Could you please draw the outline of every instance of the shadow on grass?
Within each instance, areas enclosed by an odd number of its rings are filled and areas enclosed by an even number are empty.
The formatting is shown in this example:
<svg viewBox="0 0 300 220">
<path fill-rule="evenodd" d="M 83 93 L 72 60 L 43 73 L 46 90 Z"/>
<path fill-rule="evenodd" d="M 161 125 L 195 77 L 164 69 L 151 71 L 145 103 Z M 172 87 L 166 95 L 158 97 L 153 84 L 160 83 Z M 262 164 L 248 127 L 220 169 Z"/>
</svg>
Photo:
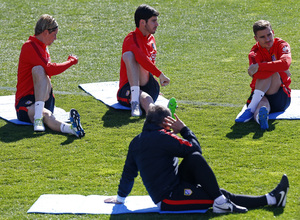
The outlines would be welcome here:
<svg viewBox="0 0 300 220">
<path fill-rule="evenodd" d="M 130 123 L 137 122 L 135 121 L 145 120 L 145 114 L 142 115 L 144 116 L 138 117 L 132 117 L 130 111 L 126 110 L 118 110 L 111 108 L 109 108 L 107 112 L 103 115 L 102 119 L 104 123 L 103 126 L 106 127 L 117 127 L 129 124 Z"/>
<path fill-rule="evenodd" d="M 232 139 L 239 139 L 250 134 L 250 133 L 254 133 L 253 138 L 254 139 L 258 139 L 262 137 L 265 132 L 269 132 L 275 130 L 275 125 L 278 123 L 275 123 L 275 120 L 269 120 L 269 129 L 265 131 L 261 130 L 259 125 L 254 121 L 252 119 L 252 121 L 245 123 L 235 123 L 231 128 L 232 131 L 226 135 L 227 138 Z"/>
<path fill-rule="evenodd" d="M 212 212 L 211 208 L 208 212 L 199 214 L 194 213 L 186 214 L 170 214 L 148 213 L 141 213 L 129 214 L 115 215 L 111 215 L 110 218 L 112 220 L 125 220 L 123 219 L 137 220 L 141 219 L 146 220 L 153 220 L 157 219 L 170 220 L 183 220 L 181 219 L 190 220 L 197 219 L 206 220 L 214 218 L 221 217 L 230 218 L 231 215 L 234 218 L 238 217 L 240 214 L 242 219 L 243 215 L 244 214 L 236 213 L 216 214 Z M 274 217 L 279 217 L 284 211 L 284 207 L 277 207 L 268 206 L 260 208 L 265 210 L 271 212 L 273 212 Z M 255 209 L 250 209 L 249 212 L 250 212 Z"/>
<path fill-rule="evenodd" d="M 67 137 L 67 140 L 62 143 L 62 145 L 70 144 L 71 143 L 76 139 L 78 138 L 73 135 L 67 134 L 66 134 L 53 131 L 48 128 L 47 127 L 45 132 L 34 132 L 33 129 L 32 125 L 16 125 L 12 123 L 8 123 L 1 127 L 0 128 L 0 141 L 5 143 L 9 143 L 18 141 L 23 139 L 36 138 L 40 137 L 48 133 L 57 134 L 62 135 Z"/>
</svg>

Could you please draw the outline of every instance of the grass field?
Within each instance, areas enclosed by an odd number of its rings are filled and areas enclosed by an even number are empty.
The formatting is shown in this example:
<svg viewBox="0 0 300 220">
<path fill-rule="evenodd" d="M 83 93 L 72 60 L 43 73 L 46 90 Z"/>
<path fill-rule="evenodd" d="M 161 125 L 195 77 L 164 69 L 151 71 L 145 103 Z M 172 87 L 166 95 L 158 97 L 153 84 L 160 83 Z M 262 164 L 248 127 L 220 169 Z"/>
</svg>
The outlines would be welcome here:
<svg viewBox="0 0 300 220">
<path fill-rule="evenodd" d="M 52 81 L 56 96 L 56 105 L 67 111 L 74 107 L 80 112 L 86 135 L 82 140 L 50 131 L 34 133 L 32 127 L 14 125 L 0 119 L 0 219 L 182 219 L 300 219 L 300 180 L 299 175 L 300 121 L 284 120 L 270 121 L 270 131 L 262 132 L 256 123 L 235 124 L 234 120 L 250 93 L 247 54 L 254 43 L 252 25 L 256 20 L 265 19 L 271 22 L 276 36 L 284 39 L 291 44 L 293 61 L 290 68 L 292 75 L 291 89 L 300 89 L 300 32 L 298 20 L 300 2 L 289 0 L 268 1 L 240 0 L 173 0 L 140 1 L 104 0 L 49 1 L 31 0 L 0 0 L 0 19 L 1 23 L 0 40 L 0 95 L 11 95 L 15 93 L 18 59 L 22 44 L 34 33 L 34 26 L 40 15 L 46 13 L 53 15 L 59 23 L 60 30 L 56 41 L 49 48 L 53 62 L 64 62 L 70 52 L 79 56 L 79 63 L 60 75 L 52 77 Z M 176 97 L 179 103 L 177 114 L 194 132 L 199 139 L 205 157 L 215 172 L 220 186 L 234 193 L 257 195 L 265 194 L 275 187 L 284 172 L 288 175 L 290 182 L 287 206 L 283 208 L 265 207 L 261 209 L 251 210 L 246 214 L 215 215 L 210 211 L 205 214 L 175 215 L 143 214 L 114 216 L 104 215 L 47 215 L 25 214 L 41 194 L 116 195 L 117 188 L 125 159 L 127 148 L 132 138 L 140 132 L 145 118 L 131 118 L 129 112 L 113 110 L 86 94 L 78 88 L 79 84 L 86 83 L 118 80 L 122 41 L 128 32 L 134 30 L 133 14 L 137 6 L 145 2 L 160 11 L 159 21 L 160 25 L 155 35 L 158 50 L 157 65 L 171 80 L 171 84 L 161 90 L 166 98 Z M 147 193 L 139 177 L 130 195 L 146 195 Z"/>
</svg>

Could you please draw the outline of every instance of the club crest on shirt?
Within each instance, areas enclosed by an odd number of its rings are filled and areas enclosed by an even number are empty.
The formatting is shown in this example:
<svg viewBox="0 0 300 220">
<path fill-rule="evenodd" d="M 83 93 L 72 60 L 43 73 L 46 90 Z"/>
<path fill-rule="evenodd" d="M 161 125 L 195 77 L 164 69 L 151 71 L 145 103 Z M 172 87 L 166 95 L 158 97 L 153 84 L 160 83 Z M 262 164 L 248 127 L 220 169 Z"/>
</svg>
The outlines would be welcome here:
<svg viewBox="0 0 300 220">
<path fill-rule="evenodd" d="M 33 101 L 29 100 L 25 102 L 25 105 L 31 105 L 33 103 L 31 102 Z"/>
<path fill-rule="evenodd" d="M 276 56 L 273 54 L 271 57 L 272 61 L 276 61 Z"/>
<path fill-rule="evenodd" d="M 184 189 L 184 196 L 188 196 L 192 195 L 193 191 L 190 189 Z"/>
<path fill-rule="evenodd" d="M 152 44 L 152 48 L 155 50 L 156 50 L 156 46 L 153 42 Z"/>
<path fill-rule="evenodd" d="M 284 46 L 282 50 L 283 53 L 290 53 L 290 48 L 288 46 Z"/>
<path fill-rule="evenodd" d="M 130 90 L 127 90 L 126 92 L 126 96 L 129 96 L 130 94 Z"/>
</svg>

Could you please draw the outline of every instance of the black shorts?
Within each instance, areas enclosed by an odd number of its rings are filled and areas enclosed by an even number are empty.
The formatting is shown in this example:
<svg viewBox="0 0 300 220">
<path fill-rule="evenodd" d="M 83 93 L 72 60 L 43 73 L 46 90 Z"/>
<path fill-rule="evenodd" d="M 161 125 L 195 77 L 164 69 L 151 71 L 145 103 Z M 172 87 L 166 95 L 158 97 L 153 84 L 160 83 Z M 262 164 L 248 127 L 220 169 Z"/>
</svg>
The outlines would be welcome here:
<svg viewBox="0 0 300 220">
<path fill-rule="evenodd" d="M 31 121 L 28 115 L 28 111 L 27 107 L 28 107 L 35 103 L 35 99 L 34 95 L 28 95 L 26 96 L 21 98 L 18 103 L 16 107 L 17 116 L 18 120 L 31 123 Z M 45 106 L 44 107 L 49 110 L 53 113 L 55 104 L 55 98 L 51 90 L 50 96 L 48 100 L 45 102 Z"/>
<path fill-rule="evenodd" d="M 207 209 L 211 207 L 212 207 L 214 200 L 210 198 L 208 194 L 204 191 L 200 185 L 193 185 L 184 181 L 181 181 L 181 182 L 176 188 L 170 195 L 168 198 L 162 200 L 161 203 L 161 210 L 164 211 L 174 211 L 195 210 Z"/>
<path fill-rule="evenodd" d="M 157 100 L 159 94 L 160 88 L 159 84 L 156 79 L 155 79 L 151 73 L 149 73 L 149 79 L 148 83 L 144 86 L 142 86 L 141 85 L 140 90 L 145 92 L 151 96 L 154 102 Z M 131 94 L 130 85 L 128 81 L 123 87 L 119 89 L 117 95 L 117 99 L 120 104 L 124 106 L 130 107 Z"/>
<path fill-rule="evenodd" d="M 265 96 L 268 100 L 270 104 L 270 113 L 275 112 L 280 112 L 286 110 L 289 106 L 291 101 L 290 92 L 284 87 L 280 87 L 280 88 L 277 93 L 276 93 L 272 95 L 266 95 L 265 93 Z M 247 107 L 248 106 L 252 99 L 253 93 L 253 91 L 248 99 L 247 103 Z"/>
</svg>

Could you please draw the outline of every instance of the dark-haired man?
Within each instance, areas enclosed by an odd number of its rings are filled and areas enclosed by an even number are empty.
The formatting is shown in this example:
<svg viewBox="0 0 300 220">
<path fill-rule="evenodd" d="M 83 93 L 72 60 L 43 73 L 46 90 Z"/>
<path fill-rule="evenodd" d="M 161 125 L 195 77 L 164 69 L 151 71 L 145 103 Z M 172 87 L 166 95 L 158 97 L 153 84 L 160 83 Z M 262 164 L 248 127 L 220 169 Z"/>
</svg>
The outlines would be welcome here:
<svg viewBox="0 0 300 220">
<path fill-rule="evenodd" d="M 284 111 L 290 105 L 291 97 L 291 90 L 289 87 L 291 81 L 289 68 L 292 60 L 290 47 L 288 43 L 279 38 L 274 38 L 274 32 L 269 21 L 263 20 L 256 21 L 253 26 L 254 38 L 256 40 L 256 44 L 252 48 L 249 54 L 249 64 L 248 73 L 251 78 L 252 76 L 252 81 L 250 85 L 252 91 L 250 96 L 247 101 L 247 108 L 243 114 L 236 118 L 235 122 L 246 122 L 254 117 L 255 121 L 259 124 L 262 130 L 265 130 L 269 128 L 268 121 L 268 114 L 271 112 L 277 112 Z"/>
<path fill-rule="evenodd" d="M 55 19 L 51 15 L 43 14 L 36 23 L 34 36 L 30 36 L 28 40 L 23 44 L 19 59 L 18 74 L 17 89 L 16 93 L 15 106 L 17 114 L 17 118 L 21 121 L 32 123 L 34 124 L 34 131 L 45 131 L 44 123 L 52 130 L 60 132 L 73 134 L 80 138 L 85 135 L 84 131 L 81 126 L 79 113 L 74 108 L 70 112 L 70 116 L 71 124 L 65 123 L 57 120 L 53 114 L 55 102 L 51 81 L 52 76 L 60 74 L 73 65 L 77 64 L 78 60 L 76 56 L 70 55 L 65 63 L 51 63 L 48 47 L 55 41 L 58 31 L 58 25 Z"/>
<path fill-rule="evenodd" d="M 143 182 L 148 192 L 154 203 L 160 207 L 162 211 L 175 211 L 205 209 L 212 207 L 215 213 L 220 213 L 233 212 L 242 213 L 247 212 L 247 208 L 256 208 L 267 205 L 281 206 L 285 206 L 289 184 L 287 176 L 283 175 L 281 181 L 275 189 L 265 195 L 259 196 L 236 195 L 219 188 L 215 175 L 203 156 L 199 142 L 193 132 L 174 114 L 176 119 L 172 119 L 170 110 L 165 107 L 158 105 L 154 105 L 149 108 L 142 132 L 133 139 L 130 143 L 118 191 L 118 196 L 106 199 L 105 202 L 118 204 L 123 203 L 125 199 L 129 194 L 133 186 L 135 177 L 140 173 Z M 184 158 L 179 166 L 178 157 Z M 180 133 L 183 138 L 178 137 L 176 133 Z"/>
<path fill-rule="evenodd" d="M 160 89 L 159 84 L 153 76 L 154 75 L 159 78 L 161 86 L 169 85 L 170 79 L 163 74 L 155 65 L 156 55 L 157 53 L 155 39 L 153 35 L 156 31 L 159 24 L 158 23 L 157 18 L 159 14 L 155 9 L 147 5 L 143 4 L 138 7 L 135 12 L 135 21 L 136 27 L 135 31 L 131 32 L 125 37 L 122 48 L 122 52 L 120 74 L 119 89 L 117 93 L 117 98 L 119 103 L 125 106 L 131 107 L 131 116 L 142 116 L 142 111 L 140 106 L 147 112 L 149 107 L 154 104 L 154 103 L 158 97 Z"/>
</svg>

